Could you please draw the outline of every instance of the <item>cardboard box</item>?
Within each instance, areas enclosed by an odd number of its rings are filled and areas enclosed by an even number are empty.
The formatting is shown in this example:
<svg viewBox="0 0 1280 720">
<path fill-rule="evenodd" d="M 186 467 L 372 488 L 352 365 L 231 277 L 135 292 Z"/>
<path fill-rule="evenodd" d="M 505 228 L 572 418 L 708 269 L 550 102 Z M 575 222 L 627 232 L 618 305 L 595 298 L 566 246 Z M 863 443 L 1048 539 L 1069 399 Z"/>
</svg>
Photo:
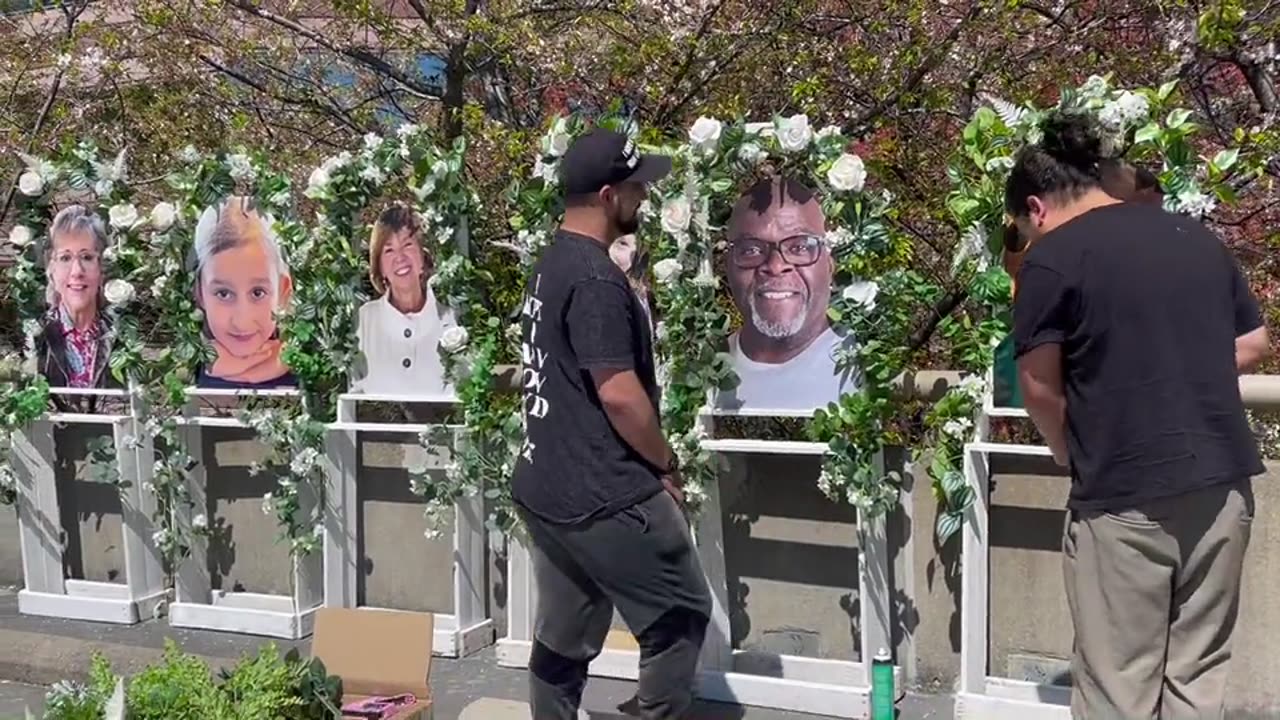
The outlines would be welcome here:
<svg viewBox="0 0 1280 720">
<path fill-rule="evenodd" d="M 312 655 L 321 659 L 329 673 L 343 679 L 344 704 L 372 696 L 390 696 L 411 692 L 419 701 L 388 720 L 431 720 L 433 715 L 429 679 L 433 645 L 433 616 L 428 613 L 330 608 L 321 608 L 315 615 Z"/>
</svg>

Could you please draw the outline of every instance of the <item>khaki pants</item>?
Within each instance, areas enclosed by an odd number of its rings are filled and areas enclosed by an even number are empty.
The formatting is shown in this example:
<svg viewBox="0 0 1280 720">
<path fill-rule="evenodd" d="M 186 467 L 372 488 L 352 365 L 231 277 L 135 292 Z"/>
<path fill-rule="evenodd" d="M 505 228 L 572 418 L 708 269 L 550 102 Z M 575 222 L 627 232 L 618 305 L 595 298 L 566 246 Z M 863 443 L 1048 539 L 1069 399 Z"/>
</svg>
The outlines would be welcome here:
<svg viewBox="0 0 1280 720">
<path fill-rule="evenodd" d="M 1077 720 L 1206 720 L 1223 718 L 1232 636 L 1238 614 L 1240 579 L 1254 512 L 1251 481 L 1246 480 L 1147 503 L 1136 509 L 1118 513 L 1070 512 L 1064 539 L 1064 566 L 1067 596 L 1075 628 L 1073 715 Z"/>
</svg>

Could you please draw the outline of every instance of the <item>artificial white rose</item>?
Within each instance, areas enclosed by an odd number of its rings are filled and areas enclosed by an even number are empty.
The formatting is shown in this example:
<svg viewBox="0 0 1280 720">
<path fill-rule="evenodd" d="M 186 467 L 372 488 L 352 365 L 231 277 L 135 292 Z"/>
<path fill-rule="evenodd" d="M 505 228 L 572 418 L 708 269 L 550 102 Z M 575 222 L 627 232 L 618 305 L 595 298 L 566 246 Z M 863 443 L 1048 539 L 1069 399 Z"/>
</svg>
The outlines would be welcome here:
<svg viewBox="0 0 1280 720">
<path fill-rule="evenodd" d="M 972 426 L 972 421 L 966 418 L 948 420 L 944 425 L 942 429 L 944 434 L 950 437 L 958 439 L 963 439 L 968 433 Z"/>
<path fill-rule="evenodd" d="M 306 192 L 308 196 L 321 192 L 328 186 L 331 181 L 331 177 L 328 169 L 322 166 L 313 170 L 308 179 L 308 186 Z"/>
<path fill-rule="evenodd" d="M 1015 163 L 1014 157 L 1009 156 L 999 156 L 988 159 L 985 165 L 986 172 L 1011 171 Z"/>
<path fill-rule="evenodd" d="M 801 152 L 808 148 L 813 138 L 813 131 L 806 115 L 800 114 L 783 119 L 779 123 L 776 131 L 780 147 L 786 152 L 793 153 Z"/>
<path fill-rule="evenodd" d="M 1145 96 L 1128 91 L 1124 91 L 1116 101 L 1119 112 L 1126 123 L 1131 124 L 1136 124 L 1145 120 L 1149 113 L 1149 102 Z"/>
<path fill-rule="evenodd" d="M 206 514 L 198 514 L 193 517 L 191 522 L 193 529 L 200 530 L 208 529 L 208 520 Z"/>
<path fill-rule="evenodd" d="M 875 309 L 878 290 L 878 284 L 873 281 L 854 281 L 842 291 L 842 297 L 854 303 L 869 312 Z"/>
<path fill-rule="evenodd" d="M 151 293 L 152 297 L 160 297 L 164 292 L 167 286 L 168 279 L 168 275 L 161 274 L 156 277 L 151 288 Z"/>
<path fill-rule="evenodd" d="M 845 153 L 841 155 L 827 172 L 827 178 L 832 187 L 838 191 L 847 192 L 860 192 L 864 186 L 867 173 L 862 159 L 854 154 Z"/>
<path fill-rule="evenodd" d="M 153 228 L 159 232 L 163 232 L 169 229 L 175 223 L 177 213 L 174 205 L 167 202 L 162 202 L 155 205 L 150 214 L 150 222 Z"/>
<path fill-rule="evenodd" d="M 444 351 L 451 354 L 459 352 L 466 347 L 469 339 L 468 333 L 465 327 L 458 325 L 446 329 L 441 335 L 440 346 Z"/>
<path fill-rule="evenodd" d="M 402 139 L 415 135 L 422 130 L 418 124 L 406 123 L 397 128 L 397 136 Z"/>
<path fill-rule="evenodd" d="M 123 230 L 127 230 L 133 227 L 138 221 L 138 215 L 136 207 L 130 203 L 123 203 L 112 206 L 109 210 L 109 220 L 112 227 Z"/>
<path fill-rule="evenodd" d="M 382 145 L 382 137 L 372 132 L 366 134 L 363 139 L 366 150 L 376 150 Z"/>
<path fill-rule="evenodd" d="M 152 537 L 153 543 L 157 546 L 163 547 L 167 544 L 169 537 L 168 532 L 164 528 L 153 533 Z"/>
<path fill-rule="evenodd" d="M 27 171 L 20 176 L 19 183 L 19 190 L 25 195 L 31 197 L 36 197 L 42 194 L 44 187 L 44 182 L 40 174 L 34 171 Z"/>
<path fill-rule="evenodd" d="M 664 201 L 661 212 L 661 224 L 664 231 L 673 235 L 687 232 L 692 219 L 692 209 L 687 199 L 681 195 Z"/>
<path fill-rule="evenodd" d="M 1088 98 L 1097 98 L 1105 96 L 1109 89 L 1107 80 L 1097 75 L 1091 75 L 1080 89 L 1081 93 Z"/>
<path fill-rule="evenodd" d="M 1098 120 L 1101 125 L 1108 130 L 1115 131 L 1122 129 L 1125 121 L 1122 110 L 1117 102 L 1107 102 L 1101 109 L 1098 114 Z"/>
<path fill-rule="evenodd" d="M 375 165 L 369 165 L 361 170 L 360 177 L 371 182 L 376 186 L 381 186 L 386 179 L 385 175 L 380 168 Z"/>
<path fill-rule="evenodd" d="M 179 154 L 179 158 L 182 162 L 190 164 L 198 162 L 201 158 L 200 152 L 192 145 L 186 145 Z"/>
<path fill-rule="evenodd" d="M 96 181 L 94 187 L 94 192 L 98 197 L 103 198 L 109 196 L 112 192 L 114 188 L 114 182 L 108 178 L 103 178 Z"/>
<path fill-rule="evenodd" d="M 107 282 L 103 290 L 106 300 L 113 305 L 118 305 L 126 303 L 132 300 L 135 295 L 135 290 L 132 284 L 125 280 L 116 278 Z"/>
<path fill-rule="evenodd" d="M 30 228 L 23 225 L 17 225 L 12 228 L 8 238 L 10 243 L 16 247 L 20 248 L 24 248 L 28 246 L 32 243 L 34 237 Z"/>
<path fill-rule="evenodd" d="M 689 139 L 692 144 L 704 151 L 713 151 L 719 142 L 722 133 L 723 125 L 719 120 L 704 116 L 697 119 L 689 130 Z"/>
<path fill-rule="evenodd" d="M 547 136 L 545 146 L 546 154 L 556 157 L 562 157 L 567 151 L 571 142 L 571 136 L 566 132 L 556 130 Z"/>
<path fill-rule="evenodd" d="M 246 155 L 237 153 L 229 155 L 225 161 L 232 178 L 239 181 L 249 182 L 255 179 L 257 174 L 250 158 Z"/>
<path fill-rule="evenodd" d="M 768 157 L 768 153 L 755 143 L 746 143 L 739 147 L 738 155 L 739 159 L 750 166 L 756 166 L 764 162 Z"/>
<path fill-rule="evenodd" d="M 534 177 L 541 178 L 546 185 L 555 185 L 558 181 L 558 163 L 553 162 L 545 164 L 540 156 L 535 162 L 534 173 Z"/>
<path fill-rule="evenodd" d="M 667 258 L 656 263 L 653 268 L 655 278 L 659 283 L 666 284 L 673 282 L 680 272 L 681 268 L 679 261 L 673 258 Z"/>
<path fill-rule="evenodd" d="M 665 340 L 668 335 L 668 328 L 664 321 L 660 321 L 655 325 L 654 332 L 654 337 L 660 342 Z"/>
</svg>

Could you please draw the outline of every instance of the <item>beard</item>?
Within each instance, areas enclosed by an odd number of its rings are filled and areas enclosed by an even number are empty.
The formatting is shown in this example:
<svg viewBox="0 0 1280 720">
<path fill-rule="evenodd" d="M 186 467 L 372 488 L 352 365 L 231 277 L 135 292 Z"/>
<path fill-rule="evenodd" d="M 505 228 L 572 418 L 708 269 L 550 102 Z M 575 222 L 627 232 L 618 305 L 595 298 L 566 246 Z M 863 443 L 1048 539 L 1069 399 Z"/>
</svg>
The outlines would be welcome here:
<svg viewBox="0 0 1280 720">
<path fill-rule="evenodd" d="M 810 307 L 810 298 L 807 292 L 804 296 L 802 307 L 791 318 L 783 320 L 767 320 L 757 305 L 758 299 L 753 291 L 749 299 L 752 325 L 763 335 L 771 339 L 784 339 L 792 337 L 800 333 L 805 324 Z"/>
<path fill-rule="evenodd" d="M 612 219 L 616 229 L 620 236 L 635 234 L 638 231 L 640 224 L 639 214 L 638 209 L 631 213 L 630 217 L 624 218 L 619 211 Z"/>
</svg>

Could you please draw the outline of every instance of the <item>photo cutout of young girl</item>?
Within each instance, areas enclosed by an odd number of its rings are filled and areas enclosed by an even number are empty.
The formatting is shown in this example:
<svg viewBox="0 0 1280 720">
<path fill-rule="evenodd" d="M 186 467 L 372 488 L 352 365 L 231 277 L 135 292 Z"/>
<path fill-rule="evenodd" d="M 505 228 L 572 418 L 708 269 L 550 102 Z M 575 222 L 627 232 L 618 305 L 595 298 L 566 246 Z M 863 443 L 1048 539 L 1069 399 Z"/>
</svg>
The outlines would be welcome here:
<svg viewBox="0 0 1280 720">
<path fill-rule="evenodd" d="M 281 360 L 282 345 L 276 322 L 276 313 L 287 305 L 292 293 L 292 280 L 281 251 L 272 216 L 260 210 L 252 198 L 232 195 L 217 206 L 206 209 L 197 224 L 194 243 L 197 303 L 204 313 L 205 332 L 216 352 L 216 360 L 198 371 L 196 385 L 203 388 L 244 389 L 265 389 L 296 386 L 296 379 Z"/>
</svg>

